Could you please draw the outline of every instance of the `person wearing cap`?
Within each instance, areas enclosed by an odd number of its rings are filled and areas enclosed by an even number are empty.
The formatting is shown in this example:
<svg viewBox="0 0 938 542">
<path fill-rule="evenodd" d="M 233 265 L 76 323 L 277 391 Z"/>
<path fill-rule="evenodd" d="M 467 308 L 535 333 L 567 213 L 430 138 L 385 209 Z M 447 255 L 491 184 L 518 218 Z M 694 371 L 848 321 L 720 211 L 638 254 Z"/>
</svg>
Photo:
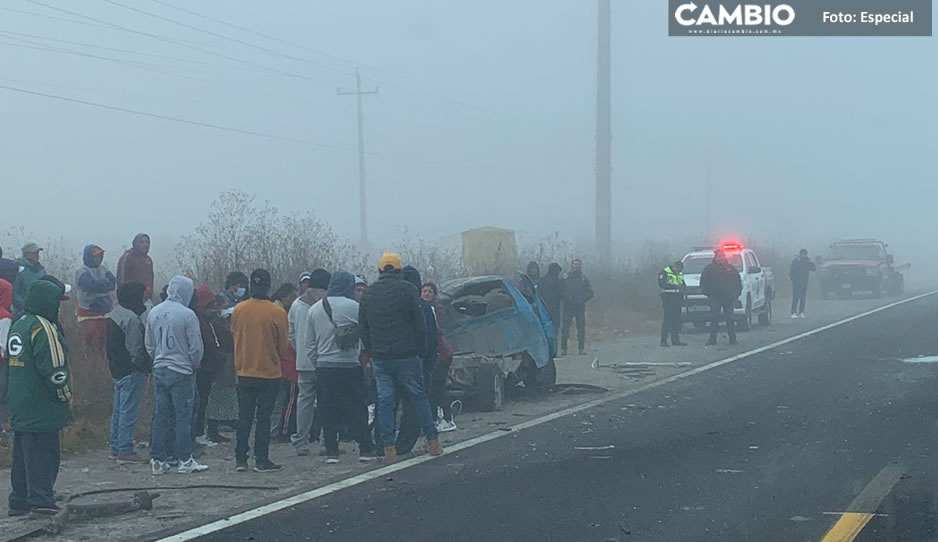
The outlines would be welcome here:
<svg viewBox="0 0 938 542">
<path fill-rule="evenodd" d="M 113 303 L 111 293 L 116 289 L 116 278 L 103 263 L 104 250 L 96 245 L 90 244 L 84 247 L 83 256 L 83 266 L 76 272 L 77 296 L 78 305 L 76 309 L 77 323 L 86 344 L 98 349 L 105 344 L 107 335 L 107 323 Z"/>
<path fill-rule="evenodd" d="M 55 501 L 54 485 L 59 471 L 60 455 L 60 432 L 68 419 L 71 396 L 70 375 L 64 336 L 57 325 L 60 303 L 65 294 L 65 287 L 50 281 L 37 279 L 30 289 L 24 304 L 25 315 L 12 324 L 7 342 L 9 387 L 7 404 L 14 436 L 11 476 L 12 490 L 9 497 L 9 516 L 19 516 L 30 514 L 54 515 L 61 511 Z"/>
<path fill-rule="evenodd" d="M 153 296 L 154 288 L 154 276 L 153 263 L 149 253 L 151 242 L 149 235 L 145 233 L 139 233 L 133 239 L 131 248 L 124 252 L 118 260 L 116 278 L 118 287 L 129 282 L 136 282 L 145 285 L 145 300 L 150 301 Z"/>
<path fill-rule="evenodd" d="M 290 437 L 298 455 L 308 455 L 310 451 L 310 437 L 318 438 L 319 431 L 316 423 L 315 410 L 317 394 L 317 386 L 315 357 L 310 355 L 310 350 L 306 345 L 306 334 L 309 324 L 310 308 L 326 296 L 331 276 L 330 272 L 320 268 L 308 274 L 308 288 L 292 305 L 288 314 L 289 332 L 288 341 L 297 353 L 296 360 L 298 393 L 296 409 L 297 413 L 297 422 L 296 433 Z"/>
<path fill-rule="evenodd" d="M 363 296 L 368 287 L 368 283 L 366 279 L 361 275 L 355 275 L 355 297 L 356 301 L 360 303 Z"/>
<path fill-rule="evenodd" d="M 287 312 L 270 300 L 271 276 L 267 270 L 255 268 L 250 277 L 250 298 L 236 305 L 231 316 L 231 329 L 234 342 L 234 355 L 238 378 L 239 420 L 237 431 L 236 460 L 236 472 L 245 472 L 248 468 L 248 443 L 252 427 L 256 418 L 254 442 L 255 472 L 273 472 L 281 470 L 282 466 L 273 463 L 269 457 L 270 427 L 271 418 L 278 391 L 278 382 L 282 375 L 280 360 L 289 348 Z"/>
<path fill-rule="evenodd" d="M 297 295 L 300 296 L 310 287 L 310 283 L 311 273 L 307 272 L 302 272 L 299 277 L 298 284 L 299 287 Z"/>
<path fill-rule="evenodd" d="M 378 417 L 385 461 L 390 463 L 396 460 L 395 387 L 401 387 L 413 403 L 419 425 L 427 440 L 427 450 L 432 455 L 439 455 L 443 452 L 424 386 L 421 358 L 427 351 L 427 323 L 417 287 L 403 279 L 403 267 L 399 256 L 394 253 L 384 253 L 379 260 L 379 280 L 369 287 L 362 299 L 359 311 L 359 324 L 363 347 L 371 357 L 378 391 Z"/>
<path fill-rule="evenodd" d="M 13 303 L 14 315 L 17 316 L 23 312 L 28 291 L 33 282 L 46 274 L 45 268 L 40 262 L 40 253 L 43 249 L 35 242 L 29 242 L 24 245 L 22 249 L 22 257 L 16 260 L 19 266 L 19 270 L 14 285 Z"/>
</svg>

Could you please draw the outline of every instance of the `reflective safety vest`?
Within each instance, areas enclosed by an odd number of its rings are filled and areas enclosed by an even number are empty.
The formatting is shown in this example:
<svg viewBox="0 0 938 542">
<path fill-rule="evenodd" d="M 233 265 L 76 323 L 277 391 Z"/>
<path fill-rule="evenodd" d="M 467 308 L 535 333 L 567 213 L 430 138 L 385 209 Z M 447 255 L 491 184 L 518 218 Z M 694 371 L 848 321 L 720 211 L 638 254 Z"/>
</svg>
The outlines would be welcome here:
<svg viewBox="0 0 938 542">
<path fill-rule="evenodd" d="M 660 284 L 661 289 L 666 292 L 672 292 L 679 293 L 684 282 L 684 277 L 683 273 L 675 273 L 669 266 L 664 269 L 662 274 L 664 279 L 663 284 Z"/>
</svg>

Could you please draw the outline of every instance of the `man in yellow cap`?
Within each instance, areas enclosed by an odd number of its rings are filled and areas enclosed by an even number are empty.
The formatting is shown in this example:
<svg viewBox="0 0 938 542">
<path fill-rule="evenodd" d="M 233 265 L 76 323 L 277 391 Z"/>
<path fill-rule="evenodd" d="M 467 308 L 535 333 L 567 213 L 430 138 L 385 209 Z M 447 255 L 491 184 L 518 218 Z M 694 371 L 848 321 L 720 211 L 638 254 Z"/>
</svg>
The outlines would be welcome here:
<svg viewBox="0 0 938 542">
<path fill-rule="evenodd" d="M 427 439 L 427 450 L 432 455 L 439 455 L 443 452 L 423 382 L 423 370 L 420 357 L 425 351 L 427 340 L 426 322 L 417 287 L 403 279 L 403 267 L 399 255 L 385 252 L 379 260 L 379 279 L 367 289 L 362 298 L 359 310 L 359 322 L 362 344 L 372 360 L 378 394 L 377 415 L 380 439 L 384 447 L 384 459 L 389 463 L 396 459 L 395 438 L 396 431 L 394 387 L 398 386 L 409 395 L 416 410 L 419 425 Z"/>
</svg>

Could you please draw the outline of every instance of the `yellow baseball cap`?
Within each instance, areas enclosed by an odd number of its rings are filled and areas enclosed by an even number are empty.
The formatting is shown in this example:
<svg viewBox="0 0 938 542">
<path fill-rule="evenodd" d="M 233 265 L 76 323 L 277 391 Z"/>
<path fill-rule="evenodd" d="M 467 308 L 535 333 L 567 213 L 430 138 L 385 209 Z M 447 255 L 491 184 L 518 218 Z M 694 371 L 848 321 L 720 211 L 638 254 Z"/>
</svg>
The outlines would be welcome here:
<svg viewBox="0 0 938 542">
<path fill-rule="evenodd" d="M 395 253 L 383 253 L 379 261 L 379 271 L 383 271 L 389 266 L 394 270 L 402 270 L 402 265 L 401 260 L 399 255 Z"/>
</svg>

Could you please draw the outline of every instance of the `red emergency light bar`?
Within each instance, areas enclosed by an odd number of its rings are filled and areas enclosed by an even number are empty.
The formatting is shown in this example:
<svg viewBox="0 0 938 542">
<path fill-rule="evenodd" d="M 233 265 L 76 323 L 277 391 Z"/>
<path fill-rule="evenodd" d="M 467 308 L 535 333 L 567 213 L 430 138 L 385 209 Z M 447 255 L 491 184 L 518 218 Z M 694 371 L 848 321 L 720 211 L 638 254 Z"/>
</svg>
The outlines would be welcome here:
<svg viewBox="0 0 938 542">
<path fill-rule="evenodd" d="M 719 248 L 724 251 L 731 251 L 740 250 L 744 247 L 741 243 L 733 242 L 726 242 L 721 244 Z"/>
</svg>

